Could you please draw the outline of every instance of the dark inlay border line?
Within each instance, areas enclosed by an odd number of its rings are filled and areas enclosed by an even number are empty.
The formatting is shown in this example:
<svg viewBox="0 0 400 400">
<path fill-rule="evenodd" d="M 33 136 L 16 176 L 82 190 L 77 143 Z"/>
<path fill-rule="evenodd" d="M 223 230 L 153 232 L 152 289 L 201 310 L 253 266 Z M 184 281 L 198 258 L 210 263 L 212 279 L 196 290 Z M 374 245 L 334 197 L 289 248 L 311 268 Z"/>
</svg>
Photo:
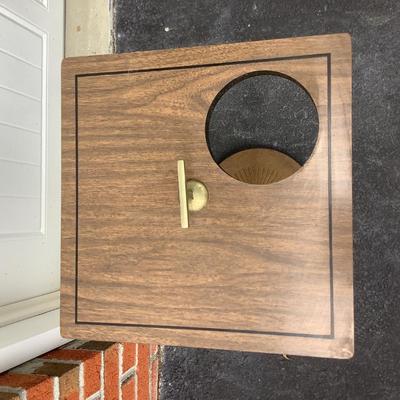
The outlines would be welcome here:
<svg viewBox="0 0 400 400">
<path fill-rule="evenodd" d="M 133 327 L 160 329 L 220 332 L 266 335 L 309 338 L 320 339 L 335 339 L 335 333 L 334 297 L 333 268 L 332 197 L 332 167 L 331 163 L 332 159 L 331 138 L 331 110 L 332 106 L 331 101 L 331 53 L 322 53 L 297 56 L 279 57 L 263 59 L 237 61 L 209 64 L 200 64 L 184 66 L 167 67 L 142 69 L 80 74 L 75 75 L 75 130 L 76 200 L 76 227 L 75 258 L 75 325 L 87 325 Z M 183 326 L 142 324 L 136 323 L 111 323 L 105 322 L 83 321 L 79 320 L 78 315 L 78 304 L 79 270 L 78 266 L 79 232 L 79 145 L 78 141 L 79 137 L 79 119 L 78 90 L 79 78 L 91 76 L 96 76 L 126 74 L 160 71 L 189 69 L 200 68 L 207 68 L 228 65 L 234 65 L 271 62 L 276 61 L 309 59 L 307 58 L 326 58 L 327 66 L 328 132 L 328 194 L 329 216 L 329 266 L 330 288 L 330 334 L 326 335 L 299 333 L 250 330 Z"/>
</svg>

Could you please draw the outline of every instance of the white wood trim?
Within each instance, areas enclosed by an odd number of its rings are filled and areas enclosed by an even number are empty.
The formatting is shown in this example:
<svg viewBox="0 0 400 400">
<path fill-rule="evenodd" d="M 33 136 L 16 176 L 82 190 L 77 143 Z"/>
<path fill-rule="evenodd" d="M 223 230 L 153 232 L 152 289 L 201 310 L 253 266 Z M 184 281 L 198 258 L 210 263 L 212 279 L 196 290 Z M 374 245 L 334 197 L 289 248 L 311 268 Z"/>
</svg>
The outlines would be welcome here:
<svg viewBox="0 0 400 400">
<path fill-rule="evenodd" d="M 0 329 L 0 372 L 5 371 L 62 345 L 71 340 L 61 338 L 59 326 L 59 310 L 54 310 L 41 315 L 8 325 Z"/>
<path fill-rule="evenodd" d="M 26 300 L 6 305 L 0 307 L 0 329 L 8 325 L 46 313 L 60 308 L 60 292 L 56 291 L 51 293 Z"/>
<path fill-rule="evenodd" d="M 41 6 L 42 6 L 47 9 L 48 7 L 48 0 L 34 0 Z"/>
<path fill-rule="evenodd" d="M 42 90 L 40 94 L 42 105 L 41 129 L 31 129 L 27 127 L 18 127 L 18 123 L 0 122 L 2 124 L 41 136 L 42 140 L 41 181 L 41 226 L 36 228 L 37 233 L 14 233 L 11 238 L 0 236 L 2 247 L 0 253 L 6 260 L 10 271 L 16 274 L 16 279 L 23 283 L 15 286 L 6 279 L 0 284 L 0 292 L 3 296 L 0 305 L 0 372 L 4 371 L 53 349 L 69 341 L 61 338 L 59 326 L 60 305 L 59 284 L 59 241 L 60 189 L 59 175 L 60 123 L 60 64 L 63 54 L 64 1 L 54 0 L 28 0 L 24 1 L 0 0 L 0 14 L 41 39 L 42 58 L 30 58 L 22 52 L 15 56 L 12 51 L 0 50 L 13 58 L 42 71 Z M 35 271 L 33 277 L 26 272 L 28 279 L 23 280 L 24 272 L 22 267 Z M 21 95 L 16 88 L 8 87 L 5 90 Z M 18 242 L 25 240 L 24 245 L 18 248 Z M 29 262 L 32 258 L 37 264 Z M 3 266 L 0 261 L 0 271 Z M 25 297 L 30 299 L 20 301 Z"/>
</svg>

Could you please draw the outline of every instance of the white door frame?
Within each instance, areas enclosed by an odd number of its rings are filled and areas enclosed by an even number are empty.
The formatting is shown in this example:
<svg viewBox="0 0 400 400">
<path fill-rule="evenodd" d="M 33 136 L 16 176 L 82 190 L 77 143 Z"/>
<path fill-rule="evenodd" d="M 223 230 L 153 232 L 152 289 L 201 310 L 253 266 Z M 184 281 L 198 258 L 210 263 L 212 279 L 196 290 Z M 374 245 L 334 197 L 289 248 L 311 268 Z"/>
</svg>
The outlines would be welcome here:
<svg viewBox="0 0 400 400">
<path fill-rule="evenodd" d="M 10 299 L 13 303 L 0 306 L 0 373 L 11 368 L 68 342 L 70 340 L 63 339 L 60 334 L 60 294 L 56 287 L 41 287 L 41 295 L 19 301 L 20 295 L 16 296 L 14 300 Z M 24 2 L 17 2 L 13 0 L 0 0 L 0 6 L 3 16 L 11 17 L 20 24 L 25 25 L 34 32 L 37 22 L 24 19 L 24 11 L 28 4 Z M 28 6 L 33 7 L 36 16 L 51 11 L 52 4 L 59 6 L 59 2 L 64 4 L 64 0 L 31 0 Z M 52 43 L 51 32 L 45 32 L 43 39 L 43 44 L 49 52 L 56 50 L 57 58 L 60 58 L 60 51 L 59 44 Z M 60 104 L 58 99 L 55 105 L 54 100 L 50 106 L 52 115 L 59 114 Z M 46 83 L 43 87 L 42 99 L 46 99 L 49 95 Z M 53 139 L 56 143 L 60 141 L 61 132 L 53 132 Z M 51 153 L 50 160 L 58 160 Z M 62 17 L 57 10 L 57 16 L 63 19 L 64 11 Z M 42 121 L 44 125 L 46 130 L 47 121 Z M 53 80 L 54 74 L 48 79 Z M 46 162 L 47 156 L 41 161 Z M 42 67 L 47 69 L 47 63 Z M 41 221 L 42 228 L 45 221 Z M 42 114 L 47 115 L 48 110 Z M 41 186 L 44 191 L 45 186 Z M 59 92 L 56 97 L 59 98 Z"/>
<path fill-rule="evenodd" d="M 70 341 L 60 336 L 60 291 L 49 291 L 49 293 L 14 303 L 0 306 L 0 373 L 62 345 Z M 66 56 L 74 56 L 113 53 L 113 0 L 30 0 L 36 2 L 40 6 L 47 10 L 53 1 L 64 3 Z M 14 8 L 15 0 L 0 0 L 0 6 L 4 6 L 14 13 L 18 13 Z"/>
<path fill-rule="evenodd" d="M 14 323 L 0 328 L 0 372 L 5 371 L 62 345 L 69 342 L 70 340 L 62 338 L 60 334 L 59 321 L 60 312 L 58 307 L 55 310 L 26 319 Z"/>
</svg>

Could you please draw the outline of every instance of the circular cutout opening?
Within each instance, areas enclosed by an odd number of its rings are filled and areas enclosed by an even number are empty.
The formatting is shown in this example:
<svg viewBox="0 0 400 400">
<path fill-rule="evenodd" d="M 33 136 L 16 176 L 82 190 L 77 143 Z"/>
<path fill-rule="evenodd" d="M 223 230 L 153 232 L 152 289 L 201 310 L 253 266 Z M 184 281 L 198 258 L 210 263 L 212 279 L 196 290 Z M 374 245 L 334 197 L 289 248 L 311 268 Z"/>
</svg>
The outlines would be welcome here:
<svg viewBox="0 0 400 400">
<path fill-rule="evenodd" d="M 280 181 L 290 176 L 302 167 L 312 154 L 318 137 L 318 112 L 310 95 L 302 85 L 288 76 L 273 72 L 263 71 L 243 75 L 232 81 L 221 90 L 214 100 L 208 113 L 206 125 L 206 138 L 209 150 L 215 162 L 230 176 L 240 181 L 255 184 L 267 184 Z"/>
</svg>

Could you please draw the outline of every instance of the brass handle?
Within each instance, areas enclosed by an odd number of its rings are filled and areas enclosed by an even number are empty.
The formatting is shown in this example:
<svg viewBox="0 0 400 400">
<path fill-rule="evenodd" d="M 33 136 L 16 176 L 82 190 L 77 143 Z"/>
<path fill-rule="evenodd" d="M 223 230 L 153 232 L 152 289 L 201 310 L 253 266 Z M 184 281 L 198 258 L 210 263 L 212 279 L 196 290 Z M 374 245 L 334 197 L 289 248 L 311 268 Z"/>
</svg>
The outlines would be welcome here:
<svg viewBox="0 0 400 400">
<path fill-rule="evenodd" d="M 178 160 L 177 164 L 178 174 L 179 199 L 180 205 L 180 213 L 181 227 L 185 229 L 189 227 L 188 210 L 187 195 L 186 186 L 186 182 L 185 169 L 184 160 Z"/>
<path fill-rule="evenodd" d="M 205 207 L 208 201 L 208 193 L 207 189 L 204 184 L 196 180 L 190 180 L 186 182 L 185 167 L 184 160 L 178 160 L 177 164 L 178 174 L 179 199 L 180 205 L 180 211 L 181 227 L 185 229 L 189 227 L 189 211 L 194 212 L 199 211 Z"/>
</svg>

